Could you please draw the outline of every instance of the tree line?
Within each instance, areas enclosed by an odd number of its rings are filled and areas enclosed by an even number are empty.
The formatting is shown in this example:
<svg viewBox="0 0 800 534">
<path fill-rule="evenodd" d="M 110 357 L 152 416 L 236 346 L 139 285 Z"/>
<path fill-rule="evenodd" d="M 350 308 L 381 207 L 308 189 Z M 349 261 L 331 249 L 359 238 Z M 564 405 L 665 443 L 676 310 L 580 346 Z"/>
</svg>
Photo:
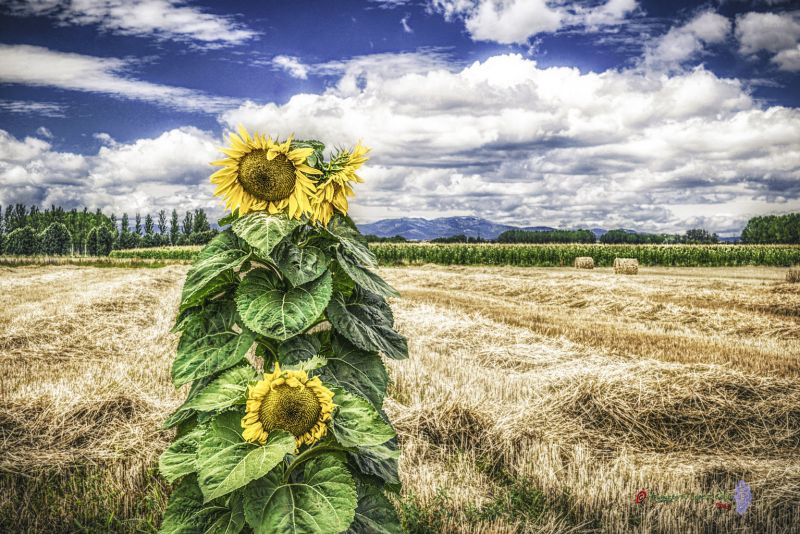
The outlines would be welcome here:
<svg viewBox="0 0 800 534">
<path fill-rule="evenodd" d="M 521 230 L 510 230 L 502 232 L 497 238 L 497 242 L 502 243 L 593 243 L 597 240 L 595 234 L 590 230 L 579 229 L 581 230 L 551 230 L 543 231 Z"/>
<path fill-rule="evenodd" d="M 655 234 L 634 232 L 622 229 L 611 230 L 602 235 L 598 239 L 592 231 L 587 229 L 577 230 L 550 230 L 542 231 L 510 230 L 502 233 L 497 237 L 497 242 L 504 243 L 559 243 L 590 244 L 598 242 L 605 244 L 712 244 L 720 242 L 717 234 L 711 233 L 704 229 L 690 229 L 684 234 Z"/>
<path fill-rule="evenodd" d="M 621 229 L 611 230 L 600 237 L 600 243 L 609 244 L 714 244 L 719 243 L 719 236 L 715 233 L 711 233 L 704 229 L 697 228 L 688 230 L 685 234 L 662 234 L 636 233 Z"/>
<path fill-rule="evenodd" d="M 800 244 L 800 213 L 792 213 L 783 215 L 763 216 L 751 218 L 742 232 L 741 237 L 742 242 L 746 243 L 765 244 Z"/>
<path fill-rule="evenodd" d="M 155 218 L 150 214 L 135 214 L 132 223 L 126 212 L 118 219 L 116 213 L 106 217 L 99 209 L 91 213 L 85 206 L 81 212 L 76 208 L 68 211 L 56 206 L 42 210 L 37 206 L 27 206 L 22 203 L 5 207 L 0 206 L 0 253 L 26 255 L 36 254 L 59 255 L 75 254 L 106 255 L 114 249 L 167 246 L 172 245 L 200 245 L 208 243 L 218 232 L 211 228 L 207 215 L 202 209 L 187 211 L 181 219 L 176 209 L 168 215 L 165 210 L 160 210 Z"/>
</svg>

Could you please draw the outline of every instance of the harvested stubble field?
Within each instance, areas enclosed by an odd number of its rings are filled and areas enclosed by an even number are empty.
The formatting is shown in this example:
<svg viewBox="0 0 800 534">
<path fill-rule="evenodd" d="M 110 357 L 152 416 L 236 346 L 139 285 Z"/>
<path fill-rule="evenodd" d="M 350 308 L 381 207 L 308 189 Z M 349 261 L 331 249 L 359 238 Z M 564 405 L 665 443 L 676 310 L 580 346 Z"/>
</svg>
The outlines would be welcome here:
<svg viewBox="0 0 800 534">
<path fill-rule="evenodd" d="M 410 360 L 388 362 L 392 384 L 386 406 L 404 444 L 401 465 L 404 493 L 398 503 L 411 532 L 790 532 L 800 524 L 800 285 L 785 283 L 785 270 L 768 268 L 642 268 L 636 277 L 614 275 L 611 270 L 422 266 L 381 269 L 381 274 L 403 293 L 393 304 L 398 327 L 409 338 Z M 130 269 L 55 266 L 0 268 L 0 532 L 148 531 L 157 526 L 168 489 L 154 472 L 156 459 L 171 437 L 159 425 L 185 395 L 170 386 L 169 368 L 176 340 L 169 332 L 186 268 Z M 713 500 L 632 503 L 639 489 L 663 495 L 729 493 L 740 478 L 752 487 L 753 503 L 744 515 L 715 508 Z"/>
</svg>

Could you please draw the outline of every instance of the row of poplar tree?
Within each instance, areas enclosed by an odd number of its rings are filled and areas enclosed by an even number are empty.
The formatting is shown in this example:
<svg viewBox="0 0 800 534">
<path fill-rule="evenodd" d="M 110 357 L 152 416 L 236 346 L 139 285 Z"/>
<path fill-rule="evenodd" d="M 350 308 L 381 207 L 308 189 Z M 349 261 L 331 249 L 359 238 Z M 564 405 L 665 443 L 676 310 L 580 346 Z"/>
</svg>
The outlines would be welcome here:
<svg viewBox="0 0 800 534">
<path fill-rule="evenodd" d="M 186 212 L 181 219 L 176 209 L 169 216 L 165 210 L 159 211 L 155 218 L 149 214 L 142 216 L 136 212 L 132 222 L 126 212 L 119 218 L 114 214 L 107 216 L 100 211 L 90 212 L 88 208 L 67 210 L 55 206 L 42 210 L 38 207 L 16 204 L 4 208 L 0 205 L 0 253 L 22 255 L 40 254 L 55 255 L 83 254 L 94 255 L 107 255 L 114 249 L 119 249 L 176 245 L 205 244 L 213 238 L 217 231 L 211 228 L 207 215 L 202 209 Z"/>
</svg>

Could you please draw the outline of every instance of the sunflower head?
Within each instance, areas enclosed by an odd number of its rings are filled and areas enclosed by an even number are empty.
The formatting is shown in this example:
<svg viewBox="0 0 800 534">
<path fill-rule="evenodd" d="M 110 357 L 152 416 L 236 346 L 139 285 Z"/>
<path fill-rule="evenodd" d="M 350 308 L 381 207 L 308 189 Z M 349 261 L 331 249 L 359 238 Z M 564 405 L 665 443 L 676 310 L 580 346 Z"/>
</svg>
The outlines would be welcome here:
<svg viewBox="0 0 800 534">
<path fill-rule="evenodd" d="M 314 150 L 310 148 L 291 148 L 292 136 L 281 144 L 256 132 L 252 137 L 243 126 L 238 126 L 239 135 L 230 133 L 231 146 L 219 149 L 229 157 L 222 160 L 213 161 L 212 165 L 224 167 L 211 175 L 211 182 L 217 185 L 215 194 L 223 198 L 227 209 L 239 208 L 239 213 L 243 215 L 251 211 L 266 210 L 271 214 L 286 213 L 293 219 L 312 212 L 311 202 L 315 192 L 314 182 L 306 175 L 318 175 L 323 173 L 305 163 Z"/>
<path fill-rule="evenodd" d="M 346 215 L 349 207 L 347 197 L 354 195 L 350 182 L 362 183 L 363 179 L 355 173 L 368 159 L 367 154 L 371 150 L 359 142 L 352 150 L 342 150 L 334 157 L 330 165 L 331 171 L 317 186 L 316 193 L 312 202 L 313 211 L 311 219 L 327 225 L 335 210 Z"/>
<path fill-rule="evenodd" d="M 292 433 L 295 437 L 297 446 L 313 444 L 327 434 L 327 423 L 331 418 L 333 407 L 333 392 L 324 386 L 318 377 L 309 379 L 305 371 L 282 371 L 277 362 L 274 371 L 263 375 L 264 379 L 249 387 L 245 415 L 242 421 L 243 437 L 246 441 L 264 444 L 270 432 L 276 429 L 282 429 Z"/>
</svg>

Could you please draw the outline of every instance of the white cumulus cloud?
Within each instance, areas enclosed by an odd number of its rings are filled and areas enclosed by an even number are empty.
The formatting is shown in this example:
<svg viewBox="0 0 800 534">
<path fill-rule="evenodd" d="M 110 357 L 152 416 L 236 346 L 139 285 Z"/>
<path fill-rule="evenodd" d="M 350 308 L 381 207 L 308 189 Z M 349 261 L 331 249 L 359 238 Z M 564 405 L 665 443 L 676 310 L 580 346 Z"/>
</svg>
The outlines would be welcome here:
<svg viewBox="0 0 800 534">
<path fill-rule="evenodd" d="M 51 16 L 64 25 L 96 25 L 101 29 L 114 34 L 153 37 L 159 40 L 171 40 L 194 43 L 203 47 L 216 47 L 242 43 L 257 36 L 256 32 L 235 21 L 233 17 L 225 15 L 214 15 L 180 0 L 12 0 L 4 5 L 5 12 L 18 16 Z"/>
<path fill-rule="evenodd" d="M 644 58 L 644 64 L 649 68 L 657 69 L 678 67 L 683 63 L 699 56 L 705 51 L 707 46 L 722 43 L 728 38 L 732 28 L 731 21 L 725 17 L 711 11 L 705 11 L 695 15 L 691 20 L 682 25 L 673 27 L 664 35 L 655 39 L 647 46 Z"/>
<path fill-rule="evenodd" d="M 43 86 L 109 95 L 120 98 L 152 102 L 160 105 L 178 109 L 213 112 L 234 106 L 239 102 L 233 99 L 208 95 L 201 92 L 184 88 L 153 83 L 133 78 L 127 72 L 134 66 L 131 61 L 116 58 L 92 56 L 58 51 L 38 46 L 0 44 L 0 83 L 21 84 L 35 86 Z"/>
<path fill-rule="evenodd" d="M 461 68 L 439 64 L 430 70 L 395 73 L 388 70 L 342 88 L 337 85 L 320 94 L 299 94 L 282 105 L 249 103 L 221 115 L 229 129 L 238 124 L 283 136 L 293 131 L 297 136 L 351 143 L 364 138 L 375 150 L 354 206 L 356 216 L 375 219 L 391 215 L 473 213 L 504 222 L 562 225 L 622 225 L 657 231 L 683 231 L 691 218 L 682 211 L 686 205 L 704 205 L 709 216 L 719 210 L 715 231 L 737 232 L 752 213 L 800 207 L 800 111 L 782 107 L 760 108 L 738 80 L 722 79 L 702 67 L 665 75 L 639 70 L 580 73 L 579 69 L 559 67 L 543 68 L 519 55 L 501 55 Z"/>
<path fill-rule="evenodd" d="M 279 55 L 272 58 L 272 63 L 275 68 L 282 70 L 290 74 L 292 77 L 300 79 L 307 79 L 308 75 L 308 66 L 302 64 L 298 58 L 291 56 Z"/>
<path fill-rule="evenodd" d="M 753 57 L 764 50 L 772 55 L 771 61 L 777 65 L 779 69 L 794 72 L 800 71 L 800 11 L 788 13 L 761 13 L 751 12 L 737 17 L 735 34 L 739 44 L 740 53 Z"/>
<path fill-rule="evenodd" d="M 86 155 L 55 151 L 49 143 L 43 140 L 29 137 L 21 140 L 0 129 L 0 205 L 21 202 L 44 205 L 57 204 L 67 208 L 85 206 L 102 209 L 107 212 L 153 212 L 159 209 L 176 208 L 180 211 L 201 207 L 210 211 L 213 215 L 222 213 L 220 207 L 212 196 L 213 186 L 207 181 L 213 169 L 208 162 L 219 156 L 216 147 L 222 142 L 208 133 L 193 127 L 184 127 L 167 131 L 155 138 L 140 139 L 130 143 L 114 143 L 107 134 L 98 134 L 99 139 L 109 141 L 94 154 Z"/>
<path fill-rule="evenodd" d="M 579 28 L 589 31 L 596 31 L 603 27 L 621 24 L 638 6 L 637 0 L 609 0 L 599 4 L 585 5 L 548 0 L 428 0 L 428 11 L 442 14 L 446 20 L 462 20 L 471 38 L 477 41 L 489 41 L 505 44 L 525 44 L 534 36 L 544 33 L 553 33 L 565 28 Z"/>
<path fill-rule="evenodd" d="M 592 72 L 566 67 L 544 67 L 517 54 L 497 55 L 465 66 L 452 63 L 438 50 L 407 54 L 380 54 L 308 66 L 310 72 L 336 78 L 323 92 L 296 94 L 286 102 L 261 104 L 248 102 L 218 115 L 223 131 L 239 125 L 284 138 L 289 134 L 326 141 L 332 148 L 362 140 L 374 149 L 351 207 L 357 222 L 396 216 L 436 216 L 469 213 L 504 223 L 561 226 L 631 227 L 647 231 L 682 231 L 701 223 L 721 233 L 737 233 L 751 215 L 800 210 L 800 109 L 766 105 L 752 98 L 742 81 L 719 77 L 703 67 L 660 71 L 638 68 Z M 0 183 L 14 185 L 0 189 L 0 203 L 31 201 L 131 212 L 202 207 L 221 214 L 208 180 L 222 135 L 185 126 L 150 138 L 121 142 L 97 133 L 101 145 L 96 153 L 85 155 L 58 152 L 48 140 L 32 137 L 20 139 L 0 131 Z M 713 25 L 697 24 L 692 31 L 713 40 Z"/>
</svg>

